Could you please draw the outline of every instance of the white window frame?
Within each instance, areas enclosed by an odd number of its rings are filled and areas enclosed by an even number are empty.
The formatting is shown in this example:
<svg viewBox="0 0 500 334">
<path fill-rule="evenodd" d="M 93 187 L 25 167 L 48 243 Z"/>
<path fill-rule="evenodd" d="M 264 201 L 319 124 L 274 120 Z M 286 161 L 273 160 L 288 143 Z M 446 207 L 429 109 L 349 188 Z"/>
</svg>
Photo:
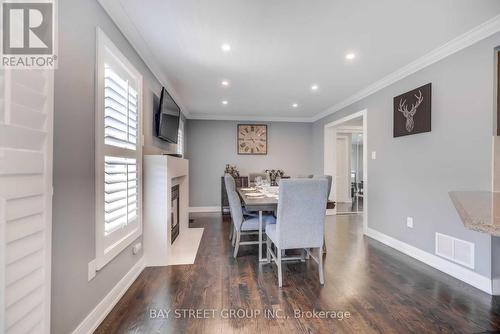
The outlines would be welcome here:
<svg viewBox="0 0 500 334">
<path fill-rule="evenodd" d="M 101 29 L 97 27 L 96 38 L 96 107 L 95 130 L 95 175 L 96 219 L 95 223 L 96 243 L 96 269 L 98 270 L 102 268 L 126 248 L 135 240 L 142 235 L 142 157 L 143 135 L 142 131 L 143 121 L 143 103 L 142 76 L 105 34 Z M 138 104 L 137 108 L 138 116 L 138 122 L 136 148 L 135 154 L 128 158 L 135 158 L 137 163 L 138 190 L 137 188 L 138 211 L 136 223 L 128 224 L 124 227 L 105 236 L 104 205 L 104 182 L 105 148 L 109 153 L 110 147 L 104 145 L 104 66 L 107 55 L 112 55 L 112 62 L 119 65 L 121 71 L 125 70 L 130 77 L 134 78 L 137 83 Z M 117 147 L 117 151 L 122 150 Z"/>
</svg>

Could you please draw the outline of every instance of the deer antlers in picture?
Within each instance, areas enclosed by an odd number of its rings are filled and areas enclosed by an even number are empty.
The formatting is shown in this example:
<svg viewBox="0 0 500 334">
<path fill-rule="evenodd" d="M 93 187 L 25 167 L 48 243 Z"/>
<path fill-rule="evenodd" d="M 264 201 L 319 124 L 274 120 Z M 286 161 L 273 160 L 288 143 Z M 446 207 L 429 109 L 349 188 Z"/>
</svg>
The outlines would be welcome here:
<svg viewBox="0 0 500 334">
<path fill-rule="evenodd" d="M 403 114 L 406 119 L 406 129 L 408 132 L 412 132 L 414 127 L 414 122 L 413 118 L 416 113 L 419 106 L 423 101 L 422 91 L 421 93 L 420 89 L 418 93 L 414 95 L 417 100 L 415 104 L 412 104 L 410 110 L 408 110 L 408 107 L 406 103 L 406 99 L 401 98 L 399 105 L 398 111 L 399 111 Z"/>
</svg>

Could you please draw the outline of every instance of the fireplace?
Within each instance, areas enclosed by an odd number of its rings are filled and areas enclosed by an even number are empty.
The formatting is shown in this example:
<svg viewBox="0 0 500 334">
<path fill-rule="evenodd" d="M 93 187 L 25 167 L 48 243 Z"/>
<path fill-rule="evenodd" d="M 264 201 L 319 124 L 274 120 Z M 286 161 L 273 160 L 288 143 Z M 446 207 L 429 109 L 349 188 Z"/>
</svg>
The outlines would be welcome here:
<svg viewBox="0 0 500 334">
<path fill-rule="evenodd" d="M 171 227 L 170 225 L 171 231 L 171 243 L 172 245 L 177 237 L 178 237 L 179 233 L 179 227 L 180 215 L 179 202 L 180 204 L 179 197 L 179 185 L 174 185 L 176 186 L 172 186 L 171 191 Z"/>
<path fill-rule="evenodd" d="M 144 249 L 144 256 L 148 266 L 164 266 L 174 264 L 182 264 L 185 259 L 183 251 L 189 247 L 184 244 L 192 242 L 193 230 L 189 228 L 189 213 L 189 164 L 188 160 L 165 155 L 145 155 L 143 168 L 144 190 L 144 235 L 143 239 Z"/>
</svg>

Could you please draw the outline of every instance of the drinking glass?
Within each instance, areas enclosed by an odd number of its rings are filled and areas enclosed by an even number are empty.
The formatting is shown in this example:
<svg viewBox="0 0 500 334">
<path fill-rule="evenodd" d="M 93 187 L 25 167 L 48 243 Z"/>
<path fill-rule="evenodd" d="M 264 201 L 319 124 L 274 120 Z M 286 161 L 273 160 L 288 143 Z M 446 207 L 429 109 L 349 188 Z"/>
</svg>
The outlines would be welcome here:
<svg viewBox="0 0 500 334">
<path fill-rule="evenodd" d="M 261 176 L 257 176 L 256 178 L 255 176 L 254 182 L 255 180 L 255 184 L 258 188 L 262 183 L 262 178 Z"/>
</svg>

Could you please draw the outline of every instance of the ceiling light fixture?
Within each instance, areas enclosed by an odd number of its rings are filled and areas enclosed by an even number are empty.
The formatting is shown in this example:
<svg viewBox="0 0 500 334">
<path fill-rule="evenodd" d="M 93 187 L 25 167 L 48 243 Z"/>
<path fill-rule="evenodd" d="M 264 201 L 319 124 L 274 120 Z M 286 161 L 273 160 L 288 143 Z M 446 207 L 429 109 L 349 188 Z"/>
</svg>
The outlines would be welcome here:
<svg viewBox="0 0 500 334">
<path fill-rule="evenodd" d="M 355 59 L 356 55 L 353 53 L 347 53 L 345 57 L 347 61 L 348 60 L 352 60 Z"/>
<path fill-rule="evenodd" d="M 222 86 L 229 86 L 229 82 L 227 80 L 223 80 L 221 83 Z"/>
<path fill-rule="evenodd" d="M 315 91 L 318 90 L 319 86 L 317 84 L 313 84 L 311 87 L 311 90 Z"/>
<path fill-rule="evenodd" d="M 223 100 L 222 103 L 223 105 L 227 105 L 228 103 L 228 101 L 227 100 Z"/>
<path fill-rule="evenodd" d="M 229 52 L 231 50 L 231 46 L 229 44 L 225 43 L 224 42 L 221 46 L 221 50 L 224 52 Z"/>
<path fill-rule="evenodd" d="M 297 103 L 293 103 L 292 106 L 293 108 L 297 108 L 298 106 L 298 104 Z"/>
</svg>

